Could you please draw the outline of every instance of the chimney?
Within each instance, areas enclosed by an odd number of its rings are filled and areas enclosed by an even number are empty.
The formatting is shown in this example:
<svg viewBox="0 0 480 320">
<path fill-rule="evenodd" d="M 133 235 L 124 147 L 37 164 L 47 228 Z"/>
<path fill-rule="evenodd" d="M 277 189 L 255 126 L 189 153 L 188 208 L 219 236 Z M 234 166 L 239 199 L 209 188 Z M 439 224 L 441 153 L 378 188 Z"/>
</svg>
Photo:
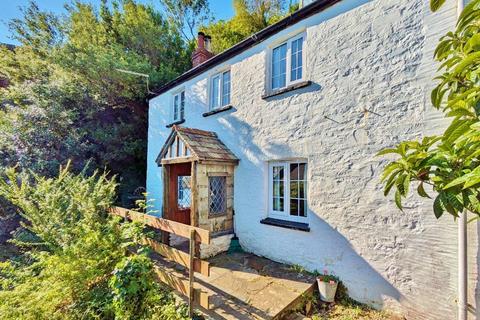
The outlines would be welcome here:
<svg viewBox="0 0 480 320">
<path fill-rule="evenodd" d="M 193 53 L 192 56 L 192 66 L 195 67 L 206 61 L 215 55 L 210 51 L 211 49 L 211 38 L 210 36 L 206 36 L 203 32 L 199 32 L 198 34 L 197 43 L 197 47 Z"/>
</svg>

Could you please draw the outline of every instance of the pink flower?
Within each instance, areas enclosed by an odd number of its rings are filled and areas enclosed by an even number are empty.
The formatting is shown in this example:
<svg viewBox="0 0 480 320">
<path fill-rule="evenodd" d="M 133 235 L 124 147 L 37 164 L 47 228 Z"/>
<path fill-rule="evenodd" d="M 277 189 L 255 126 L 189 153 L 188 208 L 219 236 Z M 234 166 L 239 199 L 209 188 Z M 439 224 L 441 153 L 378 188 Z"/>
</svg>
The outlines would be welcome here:
<svg viewBox="0 0 480 320">
<path fill-rule="evenodd" d="M 334 280 L 330 280 L 330 282 L 329 283 L 333 285 L 334 283 L 335 285 L 335 281 Z"/>
</svg>

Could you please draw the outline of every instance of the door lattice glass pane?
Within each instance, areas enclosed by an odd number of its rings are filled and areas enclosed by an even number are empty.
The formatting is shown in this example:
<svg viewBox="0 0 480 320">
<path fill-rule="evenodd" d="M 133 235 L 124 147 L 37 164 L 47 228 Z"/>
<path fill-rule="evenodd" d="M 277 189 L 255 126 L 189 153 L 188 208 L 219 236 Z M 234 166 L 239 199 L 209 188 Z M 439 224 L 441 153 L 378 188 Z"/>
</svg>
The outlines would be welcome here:
<svg viewBox="0 0 480 320">
<path fill-rule="evenodd" d="M 191 204 L 191 177 L 189 176 L 178 176 L 178 185 L 177 204 L 179 209 L 186 209 L 190 208 Z"/>
<path fill-rule="evenodd" d="M 226 213 L 226 206 L 227 208 L 226 201 L 226 176 L 213 176 L 209 178 L 209 210 L 210 214 L 221 214 Z"/>
</svg>

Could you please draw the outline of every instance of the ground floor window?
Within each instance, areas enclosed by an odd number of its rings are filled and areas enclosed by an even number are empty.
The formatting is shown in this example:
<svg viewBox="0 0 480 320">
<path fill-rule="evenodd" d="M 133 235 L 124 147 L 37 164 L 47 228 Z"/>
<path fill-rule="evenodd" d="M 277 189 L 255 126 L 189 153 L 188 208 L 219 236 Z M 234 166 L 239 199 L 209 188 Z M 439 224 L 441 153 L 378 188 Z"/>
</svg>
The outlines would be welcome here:
<svg viewBox="0 0 480 320">
<path fill-rule="evenodd" d="M 307 164 L 304 162 L 271 162 L 269 165 L 269 207 L 270 215 L 282 218 L 303 218 L 307 216 Z"/>
<path fill-rule="evenodd" d="M 208 178 L 209 182 L 209 213 L 213 215 L 218 215 L 226 213 L 227 206 L 226 187 L 226 176 L 211 176 Z"/>
</svg>

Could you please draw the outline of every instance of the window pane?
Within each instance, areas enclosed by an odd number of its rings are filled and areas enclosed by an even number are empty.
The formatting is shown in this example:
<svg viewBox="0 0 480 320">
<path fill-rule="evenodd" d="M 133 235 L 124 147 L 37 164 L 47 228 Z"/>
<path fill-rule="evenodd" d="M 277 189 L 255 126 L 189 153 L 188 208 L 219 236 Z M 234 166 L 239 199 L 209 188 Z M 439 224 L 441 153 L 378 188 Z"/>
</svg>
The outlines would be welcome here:
<svg viewBox="0 0 480 320">
<path fill-rule="evenodd" d="M 290 215 L 298 216 L 299 215 L 298 210 L 298 201 L 297 199 L 294 199 L 290 200 Z"/>
<path fill-rule="evenodd" d="M 273 199 L 273 211 L 284 211 L 284 205 L 285 189 L 284 191 L 285 183 L 284 179 L 285 177 L 285 170 L 283 165 L 275 165 L 272 169 L 273 176 L 272 177 Z"/>
<path fill-rule="evenodd" d="M 211 214 L 221 214 L 226 213 L 226 176 L 214 176 L 209 178 L 209 209 Z"/>
<path fill-rule="evenodd" d="M 220 106 L 220 76 L 215 76 L 217 77 L 212 78 L 212 82 L 211 105 L 212 108 L 216 108 Z"/>
<path fill-rule="evenodd" d="M 178 111 L 179 97 L 180 96 L 176 95 L 174 97 L 174 105 L 173 107 L 174 111 L 173 109 L 174 120 L 177 120 L 178 118 Z"/>
<path fill-rule="evenodd" d="M 290 81 L 293 81 L 298 80 L 302 78 L 302 69 L 303 61 L 302 52 L 303 42 L 303 38 L 299 38 L 299 39 L 292 41 L 291 48 L 291 64 L 290 77 Z"/>
<path fill-rule="evenodd" d="M 274 49 L 273 48 L 272 57 L 272 89 L 275 89 L 283 87 L 286 85 L 286 59 L 287 45 L 286 43 Z"/>
<path fill-rule="evenodd" d="M 300 200 L 299 203 L 299 215 L 305 217 L 307 216 L 307 205 L 306 200 Z"/>
<path fill-rule="evenodd" d="M 284 185 L 283 181 L 274 181 L 273 184 L 273 196 L 276 197 L 283 197 L 284 195 Z"/>
<path fill-rule="evenodd" d="M 298 181 L 298 197 L 303 199 L 307 198 L 305 196 L 305 183 L 304 181 L 300 181 L 299 183 Z"/>
<path fill-rule="evenodd" d="M 284 211 L 284 199 L 282 198 L 273 198 L 273 210 L 276 211 Z"/>
<path fill-rule="evenodd" d="M 177 197 L 177 204 L 179 209 L 185 209 L 190 208 L 191 202 L 191 192 L 190 181 L 191 177 L 189 176 L 178 176 L 177 183 L 178 190 Z"/>
<path fill-rule="evenodd" d="M 300 163 L 298 168 L 299 170 L 299 180 L 306 180 L 306 175 L 305 177 L 306 171 L 305 173 L 306 165 L 305 163 Z"/>
<path fill-rule="evenodd" d="M 299 178 L 299 169 L 298 171 L 299 165 L 295 163 L 294 164 L 290 164 L 290 179 L 293 180 L 298 180 Z"/>
<path fill-rule="evenodd" d="M 273 179 L 276 180 L 283 180 L 284 176 L 284 167 L 282 166 L 274 166 L 273 169 Z"/>
<path fill-rule="evenodd" d="M 223 77 L 222 92 L 222 106 L 226 106 L 226 105 L 230 104 L 230 71 L 226 71 L 228 72 L 224 72 L 222 76 Z"/>
<path fill-rule="evenodd" d="M 299 183 L 296 181 L 291 181 L 290 184 L 290 197 L 293 198 L 298 198 L 299 196 Z"/>
<path fill-rule="evenodd" d="M 180 95 L 180 119 L 184 119 L 185 105 L 185 93 L 183 90 Z"/>
</svg>

